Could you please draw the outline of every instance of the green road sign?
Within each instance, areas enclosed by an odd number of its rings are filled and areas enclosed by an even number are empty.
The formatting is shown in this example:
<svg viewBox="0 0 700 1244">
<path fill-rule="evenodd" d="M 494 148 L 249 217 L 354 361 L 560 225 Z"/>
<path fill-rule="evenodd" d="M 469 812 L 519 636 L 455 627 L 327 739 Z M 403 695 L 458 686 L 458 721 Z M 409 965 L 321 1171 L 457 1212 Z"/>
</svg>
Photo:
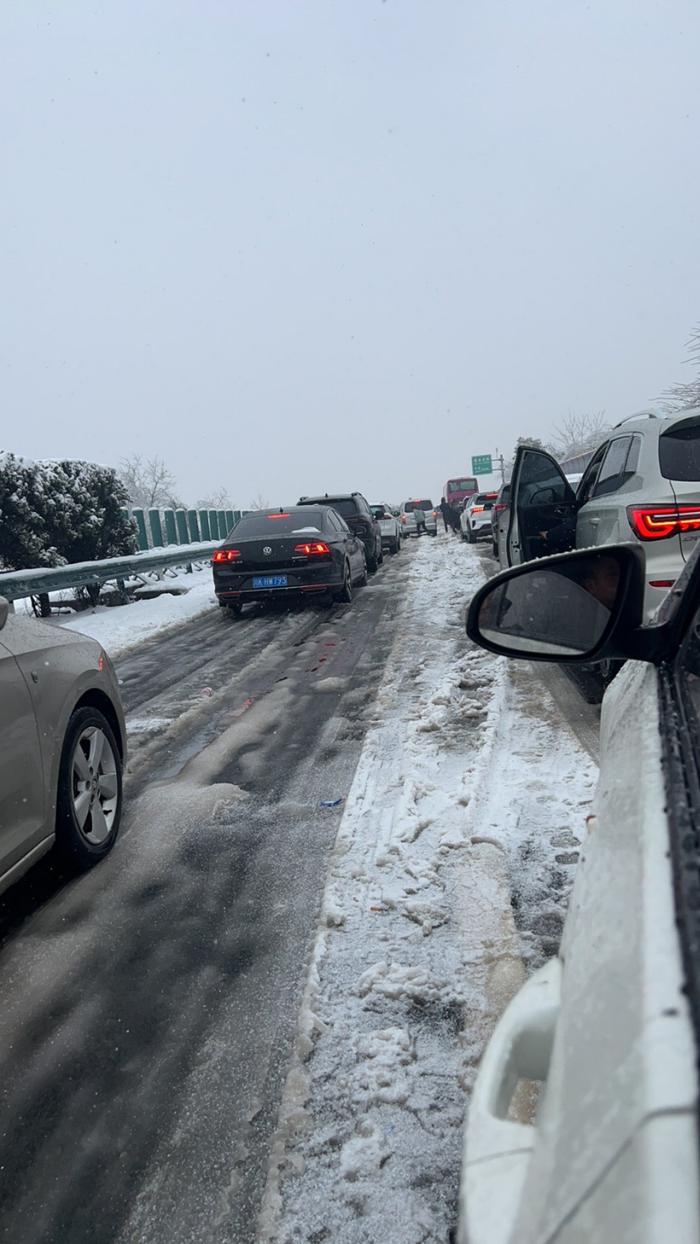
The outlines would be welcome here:
<svg viewBox="0 0 700 1244">
<path fill-rule="evenodd" d="M 476 475 L 493 473 L 492 454 L 473 455 L 471 461 L 473 474 Z"/>
</svg>

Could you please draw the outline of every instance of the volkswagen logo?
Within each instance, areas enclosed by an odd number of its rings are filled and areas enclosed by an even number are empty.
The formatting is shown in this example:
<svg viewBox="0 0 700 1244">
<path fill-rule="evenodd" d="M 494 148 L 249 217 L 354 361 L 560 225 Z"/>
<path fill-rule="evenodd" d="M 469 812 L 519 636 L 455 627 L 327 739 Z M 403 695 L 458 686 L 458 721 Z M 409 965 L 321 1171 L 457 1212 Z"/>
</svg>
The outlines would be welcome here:
<svg viewBox="0 0 700 1244">
<path fill-rule="evenodd" d="M 264 546 L 262 552 L 263 550 L 263 554 L 267 555 L 271 555 L 273 550 L 271 546 Z"/>
</svg>

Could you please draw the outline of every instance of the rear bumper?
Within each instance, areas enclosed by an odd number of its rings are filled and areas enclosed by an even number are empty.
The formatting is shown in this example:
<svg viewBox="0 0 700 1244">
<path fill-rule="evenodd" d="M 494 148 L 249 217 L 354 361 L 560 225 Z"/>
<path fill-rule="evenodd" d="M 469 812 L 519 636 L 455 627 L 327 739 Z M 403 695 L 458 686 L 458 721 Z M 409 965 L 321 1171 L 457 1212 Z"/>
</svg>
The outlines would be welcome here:
<svg viewBox="0 0 700 1244">
<path fill-rule="evenodd" d="M 286 574 L 288 581 L 287 586 L 281 587 L 262 588 L 253 586 L 253 573 L 243 572 L 214 575 L 214 591 L 221 604 L 262 600 L 288 598 L 295 595 L 315 594 L 337 589 L 342 586 L 342 576 L 340 568 L 333 563 L 326 562 L 320 565 L 278 571 L 270 569 L 270 573 Z"/>
</svg>

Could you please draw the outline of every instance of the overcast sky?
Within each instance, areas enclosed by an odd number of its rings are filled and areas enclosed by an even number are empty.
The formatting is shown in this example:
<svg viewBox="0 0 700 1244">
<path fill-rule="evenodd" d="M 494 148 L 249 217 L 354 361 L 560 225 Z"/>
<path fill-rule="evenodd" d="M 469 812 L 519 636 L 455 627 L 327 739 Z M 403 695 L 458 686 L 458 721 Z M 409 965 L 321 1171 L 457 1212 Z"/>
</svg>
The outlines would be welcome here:
<svg viewBox="0 0 700 1244">
<path fill-rule="evenodd" d="M 645 405 L 672 381 L 686 378 L 684 344 L 700 313 L 700 73 L 700 6 L 696 0 L 114 0 L 6 0 L 0 7 L 0 114 L 2 127 L 0 447 L 31 457 L 82 457 L 113 464 L 132 453 L 163 454 L 188 502 L 223 484 L 239 506 L 261 491 L 272 503 L 294 501 L 299 493 L 359 487 L 373 501 L 436 492 L 447 476 L 466 471 L 472 454 L 510 448 L 519 434 L 546 436 L 568 411 L 604 410 L 615 420 Z"/>
</svg>

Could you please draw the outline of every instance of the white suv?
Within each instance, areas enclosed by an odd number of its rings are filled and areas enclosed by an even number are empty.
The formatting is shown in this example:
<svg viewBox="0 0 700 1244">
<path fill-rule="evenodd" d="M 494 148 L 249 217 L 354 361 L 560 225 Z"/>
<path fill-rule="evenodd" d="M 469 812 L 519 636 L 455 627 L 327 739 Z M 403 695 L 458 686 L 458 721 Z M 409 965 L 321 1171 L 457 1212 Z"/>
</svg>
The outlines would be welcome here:
<svg viewBox="0 0 700 1244">
<path fill-rule="evenodd" d="M 664 418 L 650 413 L 634 416 L 617 425 L 592 457 L 575 493 L 556 461 L 545 452 L 524 446 L 517 451 L 513 472 L 507 552 L 509 566 L 552 553 L 626 541 L 639 541 L 644 549 L 646 562 L 645 611 L 649 618 L 678 577 L 700 533 L 700 408 Z"/>
</svg>

